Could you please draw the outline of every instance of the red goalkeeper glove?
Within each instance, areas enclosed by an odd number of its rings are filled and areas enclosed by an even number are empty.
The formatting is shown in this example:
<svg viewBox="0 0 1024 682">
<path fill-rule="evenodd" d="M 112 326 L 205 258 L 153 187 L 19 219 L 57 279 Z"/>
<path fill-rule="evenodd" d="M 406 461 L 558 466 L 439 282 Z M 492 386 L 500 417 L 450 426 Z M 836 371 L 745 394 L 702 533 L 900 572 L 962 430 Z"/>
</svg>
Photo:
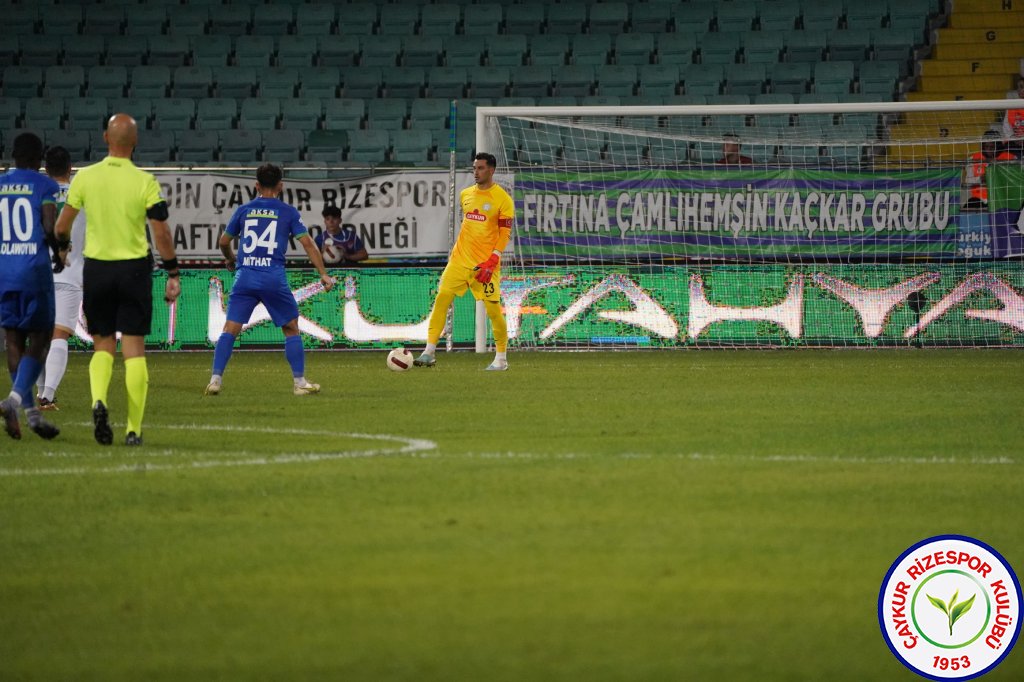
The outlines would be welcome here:
<svg viewBox="0 0 1024 682">
<path fill-rule="evenodd" d="M 499 263 L 499 256 L 493 252 L 490 257 L 485 261 L 477 265 L 475 269 L 477 272 L 475 279 L 479 282 L 485 284 L 489 283 L 495 270 Z"/>
</svg>

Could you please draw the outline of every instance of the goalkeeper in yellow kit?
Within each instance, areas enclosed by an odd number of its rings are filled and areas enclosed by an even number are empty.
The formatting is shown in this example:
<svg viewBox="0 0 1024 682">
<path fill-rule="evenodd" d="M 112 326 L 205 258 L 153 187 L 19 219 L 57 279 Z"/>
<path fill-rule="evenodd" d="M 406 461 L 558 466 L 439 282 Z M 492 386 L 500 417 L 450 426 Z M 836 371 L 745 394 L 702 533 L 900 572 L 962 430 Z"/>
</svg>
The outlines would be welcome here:
<svg viewBox="0 0 1024 682">
<path fill-rule="evenodd" d="M 507 328 L 500 301 L 500 255 L 509 241 L 514 214 L 514 203 L 509 194 L 492 180 L 497 164 L 494 154 L 478 153 L 475 157 L 473 167 L 475 185 L 462 190 L 460 194 L 460 206 L 464 216 L 459 235 L 440 280 L 439 289 L 429 319 L 427 344 L 423 352 L 413 363 L 417 366 L 434 366 L 436 347 L 445 322 L 447 311 L 456 296 L 463 296 L 468 288 L 477 300 L 482 300 L 492 325 L 496 349 L 495 360 L 485 369 L 496 371 L 508 370 L 506 351 L 508 337 Z"/>
</svg>

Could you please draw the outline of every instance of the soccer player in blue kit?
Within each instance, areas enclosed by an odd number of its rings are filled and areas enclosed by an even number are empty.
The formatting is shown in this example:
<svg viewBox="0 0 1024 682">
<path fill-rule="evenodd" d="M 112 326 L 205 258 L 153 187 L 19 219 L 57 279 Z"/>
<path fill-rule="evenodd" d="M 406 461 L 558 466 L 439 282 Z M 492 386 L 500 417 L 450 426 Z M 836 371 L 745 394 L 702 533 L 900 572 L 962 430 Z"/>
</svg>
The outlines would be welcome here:
<svg viewBox="0 0 1024 682">
<path fill-rule="evenodd" d="M 12 148 L 15 168 L 0 176 L 0 325 L 5 329 L 8 369 L 13 381 L 13 390 L 0 404 L 5 431 L 12 439 L 22 438 L 18 409 L 24 410 L 30 429 L 44 439 L 52 439 L 60 433 L 58 428 L 42 419 L 34 401 L 32 389 L 40 373 L 50 342 L 55 316 L 53 269 L 48 243 L 53 242 L 59 186 L 56 182 L 38 171 L 44 153 L 42 140 L 33 133 L 23 133 L 15 138 Z"/>
<path fill-rule="evenodd" d="M 318 393 L 321 386 L 307 381 L 304 374 L 304 352 L 298 326 L 298 307 L 285 276 L 285 256 L 291 236 L 296 238 L 319 273 L 324 290 L 330 291 L 336 282 L 326 272 L 321 255 L 296 209 L 278 199 L 283 186 L 282 168 L 272 164 L 262 164 L 256 172 L 258 198 L 241 206 L 235 211 L 218 243 L 230 270 L 237 270 L 237 275 L 230 294 L 226 322 L 215 348 L 211 380 L 205 390 L 205 395 L 218 395 L 222 387 L 222 377 L 233 350 L 235 340 L 258 304 L 262 303 L 267 309 L 274 324 L 282 328 L 285 338 L 285 355 L 293 373 L 293 393 L 298 396 Z M 240 239 L 237 263 L 231 245 L 234 238 Z"/>
</svg>

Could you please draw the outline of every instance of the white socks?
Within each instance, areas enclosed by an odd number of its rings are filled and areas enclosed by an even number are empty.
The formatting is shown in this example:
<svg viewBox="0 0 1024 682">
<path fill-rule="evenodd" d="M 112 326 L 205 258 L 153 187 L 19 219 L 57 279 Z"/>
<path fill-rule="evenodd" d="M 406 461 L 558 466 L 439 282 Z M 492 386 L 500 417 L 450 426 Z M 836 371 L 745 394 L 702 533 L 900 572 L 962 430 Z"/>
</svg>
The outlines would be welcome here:
<svg viewBox="0 0 1024 682">
<path fill-rule="evenodd" d="M 53 339 L 46 359 L 43 375 L 39 381 L 41 388 L 40 397 L 52 401 L 66 371 L 68 360 L 68 341 L 64 339 Z"/>
<path fill-rule="evenodd" d="M 429 355 L 433 355 L 436 353 L 437 343 L 427 343 L 424 349 L 424 353 Z"/>
</svg>

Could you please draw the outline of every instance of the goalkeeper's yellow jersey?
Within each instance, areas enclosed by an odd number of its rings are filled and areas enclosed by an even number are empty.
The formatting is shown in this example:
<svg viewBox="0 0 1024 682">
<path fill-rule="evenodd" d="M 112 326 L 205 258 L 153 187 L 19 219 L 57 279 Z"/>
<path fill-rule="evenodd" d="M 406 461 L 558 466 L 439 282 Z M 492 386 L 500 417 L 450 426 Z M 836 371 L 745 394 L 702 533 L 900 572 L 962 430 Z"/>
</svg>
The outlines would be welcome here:
<svg viewBox="0 0 1024 682">
<path fill-rule="evenodd" d="M 469 268 L 473 268 L 488 259 L 494 250 L 502 251 L 508 243 L 514 214 L 514 203 L 511 197 L 503 188 L 496 184 L 485 190 L 481 190 L 475 184 L 460 192 L 460 204 L 463 216 L 460 232 L 450 257 L 450 262 Z"/>
</svg>

